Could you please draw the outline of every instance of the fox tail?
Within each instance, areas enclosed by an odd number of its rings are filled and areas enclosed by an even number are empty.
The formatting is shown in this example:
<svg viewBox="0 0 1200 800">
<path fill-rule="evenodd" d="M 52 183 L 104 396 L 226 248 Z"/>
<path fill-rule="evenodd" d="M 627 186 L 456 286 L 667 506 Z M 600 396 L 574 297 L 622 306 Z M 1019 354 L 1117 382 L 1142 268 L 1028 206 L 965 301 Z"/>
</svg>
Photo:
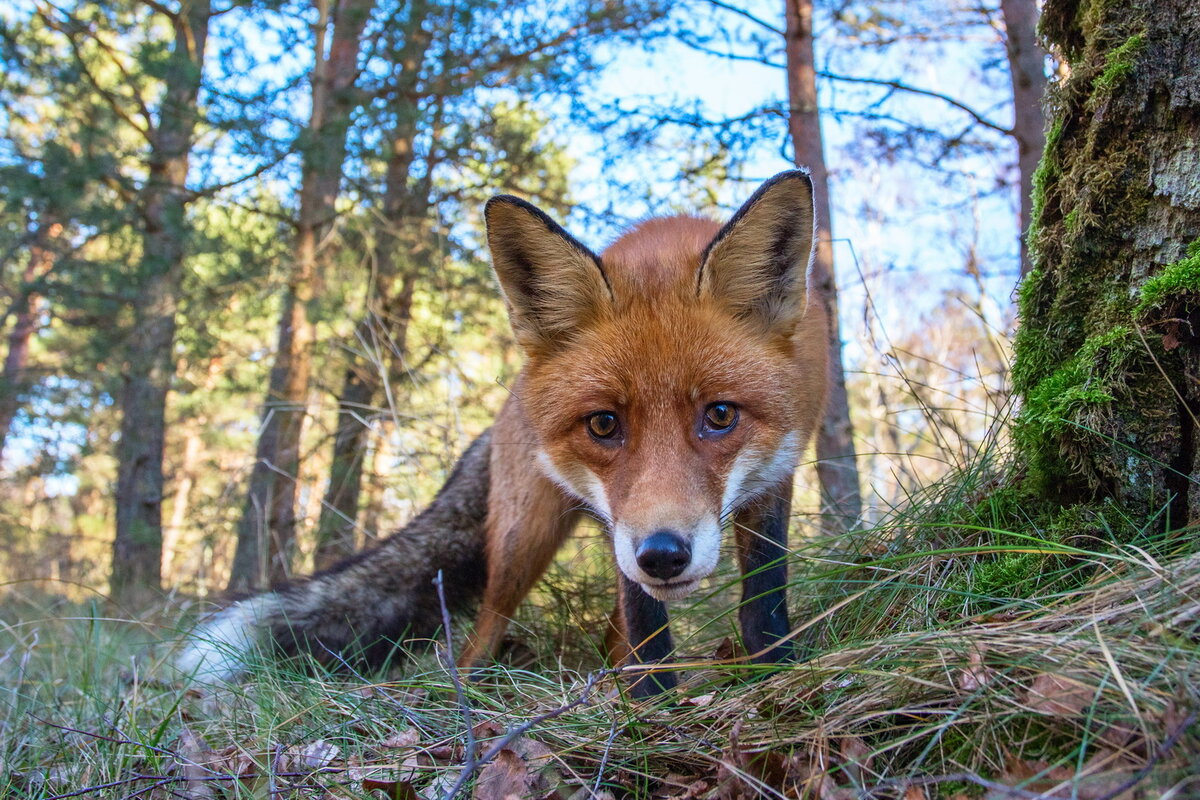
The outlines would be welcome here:
<svg viewBox="0 0 1200 800">
<path fill-rule="evenodd" d="M 266 646 L 287 656 L 309 652 L 321 663 L 338 664 L 348 660 L 373 666 L 385 662 L 402 639 L 431 637 L 442 625 L 441 604 L 433 582 L 439 570 L 443 571 L 446 602 L 451 612 L 461 612 L 476 603 L 485 586 L 485 526 L 488 502 L 490 435 L 489 430 L 475 440 L 454 467 L 448 479 L 430 505 L 409 524 L 374 547 L 350 557 L 325 570 L 265 592 L 236 601 L 205 619 L 191 632 L 176 665 L 182 673 L 209 680 L 230 680 L 245 670 L 255 649 Z"/>
</svg>

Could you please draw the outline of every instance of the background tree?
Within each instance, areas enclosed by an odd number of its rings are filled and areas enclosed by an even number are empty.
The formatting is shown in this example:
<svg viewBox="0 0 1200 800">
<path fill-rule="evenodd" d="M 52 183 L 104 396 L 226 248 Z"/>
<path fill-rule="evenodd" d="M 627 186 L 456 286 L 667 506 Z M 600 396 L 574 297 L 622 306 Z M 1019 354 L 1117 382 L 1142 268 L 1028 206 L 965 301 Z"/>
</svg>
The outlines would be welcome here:
<svg viewBox="0 0 1200 800">
<path fill-rule="evenodd" d="M 1151 519 L 1175 529 L 1195 521 L 1200 498 L 1196 419 L 1200 406 L 1200 343 L 1196 331 L 1200 309 L 1200 219 L 1196 142 L 1200 139 L 1198 76 L 1200 72 L 1200 7 L 1184 0 L 1111 4 L 1056 0 L 1045 5 L 1041 28 L 1068 68 L 1049 93 L 1051 125 L 1034 189 L 1035 212 L 1031 234 L 1033 269 L 1022 285 L 1013 379 L 1024 403 L 1014 434 L 1035 494 L 1058 506 L 1079 506 L 1095 517 L 1102 536 L 1132 536 Z"/>
<path fill-rule="evenodd" d="M 190 197 L 187 183 L 190 153 L 199 116 L 197 104 L 202 79 L 210 13 L 209 0 L 183 0 L 179 9 L 172 11 L 154 9 L 166 16 L 173 30 L 172 48 L 161 66 L 162 87 L 157 114 L 142 119 L 148 148 L 146 179 L 138 194 L 137 205 L 143 228 L 142 250 L 132 310 L 135 319 L 129 335 L 120 403 L 122 418 L 119 446 L 115 531 L 111 588 L 117 599 L 136 591 L 160 589 L 162 556 L 162 503 L 166 493 L 163 466 L 168 391 L 175 372 L 175 341 L 176 317 L 185 268 L 184 258 L 189 236 L 186 212 Z"/>
<path fill-rule="evenodd" d="M 816 439 L 817 469 L 822 495 L 822 528 L 832 535 L 846 531 L 857 523 L 863 512 L 852 425 L 846 387 L 836 276 L 834 264 L 829 188 L 823 148 L 818 107 L 813 34 L 813 3 L 809 0 L 785 0 L 788 119 L 795 163 L 810 170 L 813 180 L 818 239 L 813 274 L 824 304 L 829 327 L 830 392 L 827 407 Z"/>
<path fill-rule="evenodd" d="M 288 577 L 294 536 L 301 437 L 306 414 L 312 354 L 316 333 L 311 307 L 322 275 L 324 238 L 335 218 L 351 114 L 362 101 L 356 90 L 362 34 L 374 6 L 374 0 L 349 0 L 335 5 L 329 0 L 316 0 L 310 118 L 302 140 L 303 167 L 298 192 L 299 208 L 294 235 L 292 264 L 279 323 L 276 352 L 267 390 L 257 448 L 238 531 L 237 546 L 228 587 L 235 590 L 263 586 Z"/>
<path fill-rule="evenodd" d="M 1021 276 L 1025 277 L 1031 266 L 1026 235 L 1031 225 L 1033 210 L 1033 180 L 1045 143 L 1045 118 L 1042 109 L 1042 99 L 1046 86 L 1046 58 L 1036 33 L 1039 10 L 1036 0 L 1001 0 L 1000 4 L 1005 30 L 1005 42 L 1013 93 L 1014 121 L 1011 130 L 1018 147 Z"/>
</svg>

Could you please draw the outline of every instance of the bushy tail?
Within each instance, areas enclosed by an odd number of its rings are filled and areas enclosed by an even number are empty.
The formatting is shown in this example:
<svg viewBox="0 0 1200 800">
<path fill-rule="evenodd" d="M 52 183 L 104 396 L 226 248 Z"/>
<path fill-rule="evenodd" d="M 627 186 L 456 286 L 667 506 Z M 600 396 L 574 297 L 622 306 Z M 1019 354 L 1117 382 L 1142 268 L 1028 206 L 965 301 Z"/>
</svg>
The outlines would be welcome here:
<svg viewBox="0 0 1200 800">
<path fill-rule="evenodd" d="M 184 673 L 208 679 L 227 680 L 242 672 L 253 649 L 266 644 L 285 654 L 309 652 L 321 662 L 334 663 L 347 659 L 370 665 L 386 661 L 400 640 L 432 636 L 441 625 L 441 607 L 433 581 L 440 569 L 443 573 L 446 599 L 451 611 L 461 611 L 477 601 L 484 587 L 486 572 L 484 544 L 488 499 L 490 433 L 486 431 L 470 445 L 429 507 L 402 529 L 374 547 L 311 576 L 233 603 L 202 622 L 189 636 L 189 642 L 175 664 Z"/>
</svg>

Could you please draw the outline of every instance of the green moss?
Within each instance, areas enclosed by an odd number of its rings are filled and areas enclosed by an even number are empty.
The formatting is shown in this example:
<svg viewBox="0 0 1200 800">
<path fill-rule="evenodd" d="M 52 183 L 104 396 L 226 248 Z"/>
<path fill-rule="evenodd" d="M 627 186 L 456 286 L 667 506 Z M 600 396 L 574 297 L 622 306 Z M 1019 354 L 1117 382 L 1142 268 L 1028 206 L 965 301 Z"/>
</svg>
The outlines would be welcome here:
<svg viewBox="0 0 1200 800">
<path fill-rule="evenodd" d="M 1111 438 L 1116 432 L 1111 422 L 1110 405 L 1125 391 L 1126 367 L 1136 355 L 1139 339 L 1130 325 L 1116 325 L 1107 331 L 1087 338 L 1074 354 L 1046 373 L 1040 380 L 1028 381 L 1024 391 L 1025 403 L 1014 427 L 1014 437 L 1018 445 L 1029 457 L 1029 477 L 1035 486 L 1047 491 L 1059 476 L 1077 474 L 1095 489 L 1098 476 L 1088 473 L 1081 458 L 1083 441 L 1092 436 Z M 1053 357 L 1048 345 L 1037 352 L 1047 365 Z"/>
<path fill-rule="evenodd" d="M 1145 46 L 1146 42 L 1144 34 L 1138 34 L 1128 38 L 1125 42 L 1107 54 L 1103 71 L 1093 81 L 1093 90 L 1099 94 L 1107 94 L 1129 75 L 1133 72 L 1134 62 Z"/>
<path fill-rule="evenodd" d="M 1065 127 L 1063 120 L 1057 119 L 1047 133 L 1042 156 L 1032 178 L 1031 201 L 1032 205 L 1031 224 L 1027 236 L 1030 243 L 1037 241 L 1038 222 L 1041 217 L 1046 198 L 1046 188 L 1061 175 L 1056 149 L 1062 138 Z"/>
<path fill-rule="evenodd" d="M 1182 302 L 1189 304 L 1196 303 L 1200 296 L 1200 238 L 1189 245 L 1185 258 L 1163 268 L 1158 274 L 1150 279 L 1139 290 L 1139 301 L 1134 312 L 1139 316 Z"/>
<path fill-rule="evenodd" d="M 1071 234 L 1075 234 L 1079 232 L 1081 224 L 1081 210 L 1077 207 L 1071 210 L 1064 218 L 1063 223 L 1067 232 Z"/>
</svg>

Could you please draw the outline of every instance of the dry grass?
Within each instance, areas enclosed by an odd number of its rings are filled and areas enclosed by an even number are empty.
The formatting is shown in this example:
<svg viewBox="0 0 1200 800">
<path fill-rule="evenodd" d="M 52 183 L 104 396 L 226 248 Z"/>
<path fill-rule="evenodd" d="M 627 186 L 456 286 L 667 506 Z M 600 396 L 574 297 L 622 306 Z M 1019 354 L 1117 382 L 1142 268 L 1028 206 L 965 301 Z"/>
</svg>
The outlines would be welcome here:
<svg viewBox="0 0 1200 800">
<path fill-rule="evenodd" d="M 624 697 L 617 676 L 566 668 L 557 655 L 564 643 L 525 631 L 527 669 L 498 666 L 457 695 L 449 674 L 432 655 L 417 659 L 399 679 L 304 674 L 270 666 L 239 686 L 201 692 L 161 681 L 174 631 L 143 621 L 103 619 L 95 611 L 58 605 L 7 606 L 0 641 L 2 795 L 36 798 L 94 797 L 441 797 L 460 777 L 464 760 L 465 704 L 483 751 L 503 739 L 505 755 L 483 765 L 474 787 L 466 780 L 463 796 L 491 797 L 501 761 L 517 776 L 518 796 L 543 797 L 928 797 L 1067 797 L 1099 799 L 1200 796 L 1200 656 L 1200 551 L 1190 533 L 1094 552 L 1015 532 L 985 531 L 958 537 L 970 546 L 936 548 L 945 533 L 945 502 L 905 513 L 837 550 L 812 542 L 794 560 L 795 621 L 813 657 L 772 675 L 740 662 L 718 643 L 731 627 L 723 584 L 681 617 L 684 689 L 663 703 L 637 704 Z M 963 578 L 999 556 L 1036 552 L 1054 576 L 1027 597 L 976 598 Z M 586 633 L 606 609 L 601 589 L 572 592 L 562 575 L 542 591 L 548 607 L 583 609 L 575 628 Z M 568 648 L 574 668 L 598 667 L 585 635 Z"/>
</svg>

